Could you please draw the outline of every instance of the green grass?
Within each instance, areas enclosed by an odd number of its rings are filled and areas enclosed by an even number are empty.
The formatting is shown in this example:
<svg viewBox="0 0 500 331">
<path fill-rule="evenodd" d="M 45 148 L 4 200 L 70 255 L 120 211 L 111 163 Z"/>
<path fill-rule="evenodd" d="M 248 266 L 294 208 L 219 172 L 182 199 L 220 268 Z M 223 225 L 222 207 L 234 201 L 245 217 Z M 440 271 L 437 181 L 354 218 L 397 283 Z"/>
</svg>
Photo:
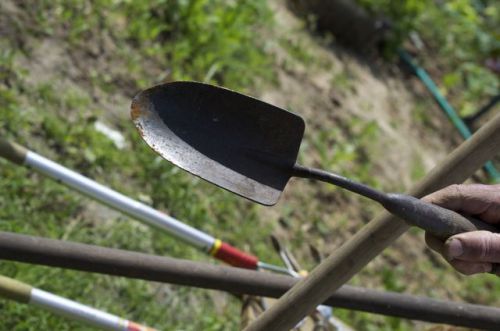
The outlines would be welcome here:
<svg viewBox="0 0 500 331">
<path fill-rule="evenodd" d="M 21 8 L 33 18 L 16 26 L 16 32 L 3 45 L 0 55 L 0 134 L 27 146 L 37 152 L 134 198 L 147 198 L 156 208 L 167 211 L 177 218 L 256 254 L 266 255 L 265 243 L 253 243 L 248 234 L 264 239 L 271 228 L 262 227 L 255 229 L 255 210 L 252 205 L 188 175 L 156 157 L 143 143 L 127 118 L 114 119 L 130 146 L 125 150 L 118 150 L 109 139 L 94 129 L 96 119 L 109 118 L 90 90 L 83 87 L 86 82 L 102 95 L 119 93 L 120 76 L 111 70 L 107 73 L 89 68 L 80 85 L 62 87 L 57 79 L 31 81 L 28 67 L 19 64 L 29 62 L 32 49 L 45 39 L 55 40 L 75 54 L 90 47 L 85 40 L 96 42 L 107 33 L 117 47 L 116 54 L 110 55 L 126 65 L 136 90 L 161 77 L 161 68 L 175 68 L 171 78 L 201 80 L 238 88 L 251 87 L 254 79 L 271 74 L 262 41 L 257 39 L 255 33 L 273 21 L 264 1 L 245 3 L 221 1 L 188 1 L 119 2 L 102 0 L 90 3 L 77 1 L 43 1 L 29 8 Z M 204 254 L 171 237 L 144 226 L 124 216 L 116 217 L 98 212 L 88 218 L 87 206 L 90 201 L 67 188 L 28 169 L 0 160 L 0 230 L 74 241 L 196 260 L 208 260 Z M 188 288 L 2 261 L 0 265 L 0 273 L 29 283 L 46 290 L 164 330 L 234 330 L 239 323 L 239 300 L 228 294 L 221 305 L 213 305 L 212 292 Z M 2 300 L 0 314 L 1 330 L 87 330 L 91 328 L 36 308 Z M 36 40 L 23 51 L 14 46 L 19 36 Z M 142 63 L 154 63 L 160 76 L 153 79 Z"/>
<path fill-rule="evenodd" d="M 108 112 L 114 96 L 129 100 L 139 89 L 170 79 L 191 79 L 220 84 L 246 92 L 262 91 L 275 81 L 273 56 L 267 53 L 267 34 L 273 31 L 273 17 L 265 1 L 194 0 L 182 1 L 155 0 L 150 2 L 100 0 L 88 1 L 38 1 L 34 6 L 19 7 L 24 16 L 9 15 L 13 29 L 0 43 L 0 135 L 14 140 L 64 165 L 136 199 L 141 200 L 189 224 L 253 253 L 267 262 L 280 263 L 278 256 L 270 248 L 268 237 L 276 227 L 271 219 L 261 219 L 262 210 L 248 202 L 189 175 L 157 157 L 142 141 L 126 115 L 128 104 L 117 114 Z M 204 253 L 127 217 L 110 214 L 105 206 L 92 213 L 90 200 L 31 170 L 0 160 L 0 230 L 113 247 L 200 261 L 209 260 Z M 240 302 L 236 297 L 205 290 L 0 261 L 0 274 L 13 277 L 43 289 L 164 330 L 237 330 L 239 325 Z M 379 209 L 366 201 L 322 184 L 310 184 L 312 196 L 292 193 L 293 199 L 282 203 L 280 216 L 288 223 L 289 247 L 300 256 L 305 267 L 313 268 L 314 262 L 306 257 L 307 244 L 316 244 L 312 238 L 325 245 L 338 237 L 349 238 L 354 226 L 371 218 Z M 301 161 L 311 156 L 317 166 L 337 171 L 351 178 L 380 188 L 383 180 L 373 174 L 373 161 L 382 151 L 375 150 L 373 142 L 382 138 L 377 124 L 345 115 L 333 129 L 327 126 L 308 130 L 301 152 Z M 360 286 L 370 285 L 393 291 L 419 290 L 424 294 L 435 294 L 425 284 L 405 283 L 416 271 L 433 274 L 457 282 L 448 269 L 441 269 L 429 263 L 392 268 L 379 263 L 368 267 L 351 282 Z M 0 330 L 86 330 L 90 328 L 36 308 L 0 299 Z M 84 63 L 78 77 L 54 70 L 45 77 L 32 77 L 34 50 L 48 40 Z M 280 36 L 277 41 L 293 60 L 282 64 L 287 70 L 298 64 L 309 70 L 329 70 L 333 68 L 316 58 L 313 49 L 295 36 Z M 409 321 L 338 309 L 335 313 L 359 330 L 405 330 L 413 326 Z M 474 301 L 494 304 L 496 287 L 491 277 L 462 279 L 461 295 Z M 106 136 L 94 129 L 97 120 L 110 123 L 124 135 L 128 147 L 120 151 Z M 332 87 L 348 94 L 355 87 L 357 76 L 345 69 L 332 79 Z M 425 127 L 429 114 L 423 104 L 416 106 L 415 123 Z M 422 161 L 417 158 L 410 174 L 416 179 L 424 173 Z M 352 219 L 352 210 L 360 219 Z"/>
<path fill-rule="evenodd" d="M 163 162 L 156 162 L 155 157 L 135 136 L 135 132 L 130 128 L 126 137 L 133 141 L 132 154 L 117 150 L 109 140 L 93 129 L 93 122 L 87 120 L 78 111 L 73 120 L 67 121 L 57 114 L 44 114 L 37 118 L 35 112 L 21 117 L 22 111 L 12 104 L 14 112 L 8 113 L 18 129 L 24 127 L 23 136 L 16 137 L 5 129 L 7 137 L 16 138 L 29 146 L 36 134 L 40 142 L 46 142 L 46 147 L 36 149 L 43 154 L 54 154 L 55 160 L 132 196 L 137 197 L 136 187 L 154 197 L 154 206 L 171 211 L 177 217 L 214 234 L 232 233 L 232 238 L 224 238 L 244 244 L 247 240 L 245 231 L 251 231 L 243 224 L 238 231 L 230 231 L 234 226 L 235 220 L 245 219 L 252 223 L 251 208 L 245 208 L 238 200 L 209 188 L 201 189 L 202 183 L 180 173 L 173 175 L 171 166 Z M 69 240 L 198 260 L 207 260 L 204 255 L 171 238 L 148 228 L 138 227 L 136 222 L 124 217 L 117 219 L 100 219 L 99 214 L 88 220 L 81 215 L 88 200 L 68 189 L 29 170 L 1 161 L 0 173 L 1 179 L 0 230 L 10 231 L 53 238 Z M 237 299 L 231 299 L 222 312 L 213 311 L 207 292 L 172 287 L 169 295 L 156 298 L 158 285 L 142 282 L 7 262 L 1 262 L 0 267 L 1 273 L 30 283 L 43 289 L 99 307 L 123 316 L 136 319 L 161 329 L 197 329 L 219 330 L 221 324 L 230 327 L 238 323 Z M 0 315 L 5 330 L 31 330 L 40 329 L 83 330 L 88 328 L 34 308 L 5 302 Z M 191 314 L 198 316 L 208 315 L 213 318 L 197 319 L 195 323 L 187 323 Z M 202 204 L 197 202 L 202 198 L 201 192 L 207 192 L 211 199 Z M 190 300 L 200 301 L 199 308 L 190 307 Z M 44 89 L 45 101 L 50 103 L 49 93 Z M 87 103 L 82 101 L 81 108 L 83 113 Z M 22 323 L 18 321 L 26 316 L 31 317 Z M 223 220 L 217 224 L 216 219 Z"/>
</svg>

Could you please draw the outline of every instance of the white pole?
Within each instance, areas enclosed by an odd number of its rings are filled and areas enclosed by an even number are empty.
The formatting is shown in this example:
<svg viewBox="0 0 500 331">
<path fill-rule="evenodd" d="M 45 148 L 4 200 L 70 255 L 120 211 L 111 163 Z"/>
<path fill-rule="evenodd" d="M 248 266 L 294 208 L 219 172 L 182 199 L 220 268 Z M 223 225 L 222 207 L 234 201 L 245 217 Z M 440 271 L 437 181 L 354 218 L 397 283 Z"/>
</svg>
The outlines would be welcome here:
<svg viewBox="0 0 500 331">
<path fill-rule="evenodd" d="M 158 211 L 149 206 L 134 200 L 124 195 L 106 187 L 92 180 L 62 166 L 32 151 L 28 151 L 24 160 L 24 164 L 80 192 L 113 208 L 137 219 L 166 231 L 192 245 L 206 252 L 210 251 L 217 239 L 207 234 L 181 222 L 176 219 Z"/>
<path fill-rule="evenodd" d="M 81 304 L 53 294 L 44 291 L 39 289 L 33 288 L 31 292 L 31 295 L 29 303 L 70 319 L 84 322 L 92 326 L 105 330 L 128 331 L 128 321 L 119 317 Z"/>
<path fill-rule="evenodd" d="M 30 166 L 35 170 L 84 194 L 96 200 L 130 216 L 160 229 L 225 262 L 236 267 L 252 269 L 267 269 L 287 273 L 286 269 L 260 262 L 258 258 L 209 235 L 178 220 L 130 198 L 62 166 L 34 152 L 30 151 L 24 147 L 0 137 L 0 155 L 16 164 Z"/>
<path fill-rule="evenodd" d="M 0 296 L 22 303 L 37 306 L 61 316 L 74 320 L 86 323 L 92 326 L 105 330 L 128 331 L 155 331 L 155 329 L 150 328 L 99 310 L 56 295 L 44 291 L 33 287 L 27 284 L 8 277 L 0 275 Z"/>
</svg>

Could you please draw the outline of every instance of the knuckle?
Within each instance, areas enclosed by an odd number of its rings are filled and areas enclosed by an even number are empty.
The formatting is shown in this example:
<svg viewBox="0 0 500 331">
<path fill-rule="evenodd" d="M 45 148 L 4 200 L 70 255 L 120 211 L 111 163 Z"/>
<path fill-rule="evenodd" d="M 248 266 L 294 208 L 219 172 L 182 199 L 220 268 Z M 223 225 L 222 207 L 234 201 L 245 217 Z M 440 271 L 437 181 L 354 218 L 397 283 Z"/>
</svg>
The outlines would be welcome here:
<svg viewBox="0 0 500 331">
<path fill-rule="evenodd" d="M 482 260 L 486 260 L 500 257 L 500 235 L 496 234 L 486 231 L 478 231 L 477 236 L 477 240 L 473 241 L 474 242 L 470 243 L 476 247 L 472 249 L 472 253 Z"/>
<path fill-rule="evenodd" d="M 450 192 L 450 196 L 452 196 L 456 199 L 459 200 L 463 200 L 464 195 L 463 190 L 463 184 L 453 184 L 451 187 L 451 189 L 453 193 Z"/>
<path fill-rule="evenodd" d="M 491 248 L 491 237 L 490 237 L 488 232 L 484 231 L 480 231 L 477 233 L 476 240 L 471 241 L 472 246 L 471 253 L 476 256 L 480 259 L 482 259 L 486 257 L 490 254 Z"/>
<path fill-rule="evenodd" d="M 461 203 L 462 195 L 462 190 L 459 184 L 453 184 L 448 186 L 425 197 L 425 201 L 451 209 L 456 209 L 454 205 L 458 205 Z"/>
</svg>

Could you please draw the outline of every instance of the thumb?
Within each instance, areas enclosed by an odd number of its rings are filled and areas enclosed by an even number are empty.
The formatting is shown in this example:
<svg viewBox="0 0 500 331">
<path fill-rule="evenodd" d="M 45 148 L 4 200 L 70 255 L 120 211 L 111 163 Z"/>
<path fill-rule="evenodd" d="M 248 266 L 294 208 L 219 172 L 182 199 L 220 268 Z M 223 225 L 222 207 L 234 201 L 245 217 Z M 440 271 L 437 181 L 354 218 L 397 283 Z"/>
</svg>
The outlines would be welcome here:
<svg viewBox="0 0 500 331">
<path fill-rule="evenodd" d="M 473 231 L 459 234 L 451 237 L 445 242 L 443 253 L 450 260 L 459 259 L 457 260 L 476 262 L 500 262 L 500 234 L 488 232 L 489 231 Z"/>
</svg>

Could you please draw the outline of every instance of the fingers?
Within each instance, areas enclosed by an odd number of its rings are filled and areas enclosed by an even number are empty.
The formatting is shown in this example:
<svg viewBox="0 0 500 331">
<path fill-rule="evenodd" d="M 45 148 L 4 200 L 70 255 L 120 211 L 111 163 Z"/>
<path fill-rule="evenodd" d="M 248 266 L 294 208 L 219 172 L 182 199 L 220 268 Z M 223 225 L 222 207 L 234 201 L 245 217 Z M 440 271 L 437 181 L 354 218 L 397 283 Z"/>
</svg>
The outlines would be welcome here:
<svg viewBox="0 0 500 331">
<path fill-rule="evenodd" d="M 448 239 L 445 243 L 430 234 L 426 233 L 425 238 L 426 243 L 429 247 L 442 255 L 456 270 L 465 275 L 470 275 L 480 273 L 491 272 L 493 268 L 493 263 L 500 263 L 500 234 L 493 233 L 486 231 L 474 231 L 456 235 Z M 495 272 L 500 275 L 500 269 Z"/>
<path fill-rule="evenodd" d="M 428 247 L 437 252 L 441 254 L 443 254 L 444 242 L 437 238 L 427 232 L 425 234 L 425 240 Z"/>
<path fill-rule="evenodd" d="M 453 260 L 449 262 L 457 271 L 465 275 L 471 275 L 481 273 L 486 273 L 491 271 L 492 269 L 492 265 L 491 263 L 483 262 L 474 262 L 458 260 Z"/>
<path fill-rule="evenodd" d="M 463 198 L 461 195 L 459 185 L 451 185 L 444 188 L 440 190 L 423 197 L 423 200 L 441 206 L 441 207 L 453 210 L 458 211 L 460 210 L 463 202 Z"/>
<path fill-rule="evenodd" d="M 473 231 L 459 234 L 449 238 L 444 245 L 443 254 L 448 260 L 458 259 L 463 261 L 480 262 L 500 262 L 500 234 L 488 232 L 489 231 Z"/>
<path fill-rule="evenodd" d="M 459 234 L 451 237 L 444 243 L 438 239 L 426 233 L 426 243 L 432 249 L 438 252 L 458 271 L 466 275 L 470 275 L 478 273 L 490 272 L 495 268 L 495 273 L 500 274 L 500 267 L 498 271 L 496 263 L 500 263 L 500 234 L 486 231 L 476 231 Z M 489 185 L 473 184 L 471 185 L 452 185 L 431 194 L 423 198 L 425 201 L 462 213 L 470 215 L 474 215 L 486 222 L 493 223 L 500 223 L 500 185 Z"/>
<path fill-rule="evenodd" d="M 465 275 L 473 275 L 473 274 L 489 272 L 492 270 L 492 264 L 487 262 L 476 262 L 466 261 L 449 257 L 450 254 L 445 250 L 445 245 L 442 241 L 435 237 L 427 233 L 426 232 L 425 239 L 426 243 L 430 248 L 444 256 L 452 266 L 459 272 Z"/>
<path fill-rule="evenodd" d="M 476 215 L 484 221 L 492 223 L 500 223 L 500 185 L 493 185 L 472 184 L 468 185 L 452 185 L 431 194 L 423 198 L 425 201 L 442 206 L 442 207 L 471 215 Z"/>
</svg>

